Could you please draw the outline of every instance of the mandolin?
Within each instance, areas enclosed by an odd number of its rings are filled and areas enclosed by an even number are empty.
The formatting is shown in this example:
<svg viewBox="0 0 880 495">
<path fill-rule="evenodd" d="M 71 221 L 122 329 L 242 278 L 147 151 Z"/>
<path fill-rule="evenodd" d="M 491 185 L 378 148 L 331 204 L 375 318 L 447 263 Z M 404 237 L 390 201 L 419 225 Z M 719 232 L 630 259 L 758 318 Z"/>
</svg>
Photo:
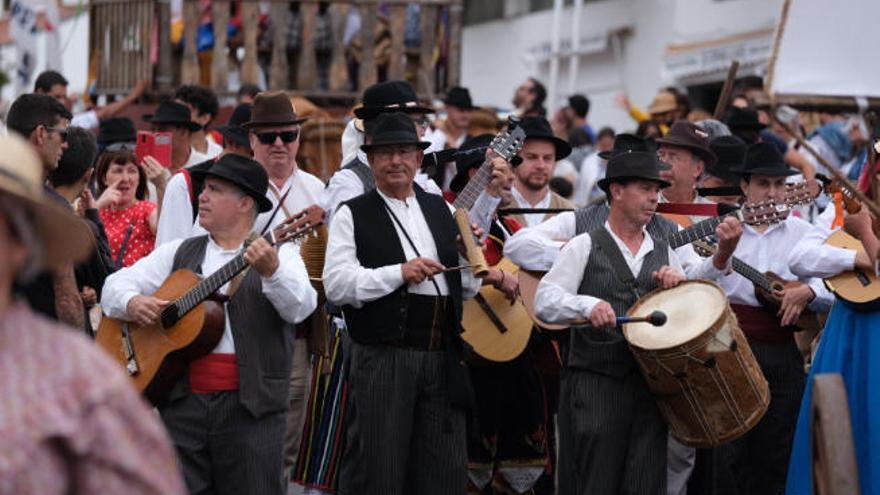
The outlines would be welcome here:
<svg viewBox="0 0 880 495">
<path fill-rule="evenodd" d="M 825 279 L 826 286 L 839 298 L 867 310 L 873 310 L 880 305 L 880 284 L 876 273 L 858 268 Z M 835 181 L 825 180 L 825 189 L 828 194 L 840 193 L 842 201 L 842 205 L 848 214 L 858 213 L 862 207 L 861 202 L 847 189 L 842 187 Z M 841 229 L 829 236 L 825 243 L 830 246 L 857 251 L 865 251 L 862 242 Z M 875 233 L 880 232 L 880 223 L 877 218 L 873 218 L 872 226 Z M 829 204 L 829 208 L 834 206 Z"/>
<path fill-rule="evenodd" d="M 219 289 L 247 267 L 242 252 L 205 279 L 188 269 L 181 269 L 172 273 L 152 296 L 172 302 L 162 310 L 158 323 L 146 326 L 104 316 L 98 329 L 95 342 L 123 366 L 135 385 L 154 406 L 163 403 L 175 383 L 184 372 L 189 362 L 211 352 L 219 342 L 225 329 L 225 314 L 222 304 L 211 299 Z M 323 222 L 323 211 L 319 209 L 309 209 L 291 217 L 263 236 L 273 246 L 298 239 L 307 234 Z"/>
<path fill-rule="evenodd" d="M 786 280 L 771 271 L 761 272 L 741 259 L 734 256 L 731 260 L 731 268 L 753 284 L 757 300 L 766 308 L 777 310 L 781 307 L 782 297 L 778 294 L 786 288 L 795 288 L 806 284 L 797 280 Z M 819 331 L 821 325 L 815 313 L 804 309 L 796 325 L 789 327 L 782 327 L 793 331 L 802 330 Z M 694 249 L 700 256 L 707 257 L 714 255 L 717 247 L 705 240 L 698 240 L 693 242 Z"/>
</svg>

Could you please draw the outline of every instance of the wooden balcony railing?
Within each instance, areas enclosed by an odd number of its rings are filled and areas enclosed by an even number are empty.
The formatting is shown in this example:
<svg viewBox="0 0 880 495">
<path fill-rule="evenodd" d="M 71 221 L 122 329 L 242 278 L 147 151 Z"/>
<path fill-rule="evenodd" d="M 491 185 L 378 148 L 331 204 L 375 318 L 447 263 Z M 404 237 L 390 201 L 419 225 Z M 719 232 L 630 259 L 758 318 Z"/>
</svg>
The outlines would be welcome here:
<svg viewBox="0 0 880 495">
<path fill-rule="evenodd" d="M 90 4 L 92 69 L 98 94 L 125 93 L 141 78 L 150 78 L 156 91 L 166 94 L 179 84 L 201 84 L 210 86 L 220 95 L 233 93 L 230 80 L 287 90 L 308 97 L 353 99 L 367 86 L 381 80 L 408 79 L 423 97 L 432 97 L 459 83 L 462 0 L 379 0 L 325 1 L 183 0 L 183 39 L 176 47 L 171 44 L 169 2 L 165 0 L 92 0 Z M 198 49 L 200 28 L 202 37 L 213 41 Z M 211 29 L 199 25 L 209 18 Z M 351 29 L 359 20 L 360 30 Z"/>
</svg>

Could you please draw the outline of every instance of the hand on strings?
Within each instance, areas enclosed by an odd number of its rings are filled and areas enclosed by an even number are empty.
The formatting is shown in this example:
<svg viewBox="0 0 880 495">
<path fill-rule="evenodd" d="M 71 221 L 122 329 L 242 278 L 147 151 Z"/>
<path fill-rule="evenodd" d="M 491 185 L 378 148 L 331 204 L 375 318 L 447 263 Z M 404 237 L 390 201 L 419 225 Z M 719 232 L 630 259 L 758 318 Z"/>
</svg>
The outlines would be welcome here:
<svg viewBox="0 0 880 495">
<path fill-rule="evenodd" d="M 276 250 L 263 238 L 259 238 L 250 243 L 243 256 L 244 260 L 256 270 L 262 277 L 267 278 L 272 276 L 277 270 L 279 266 L 279 260 Z"/>
<path fill-rule="evenodd" d="M 484 279 L 484 283 L 491 283 L 492 286 L 498 290 L 504 293 L 506 298 L 513 303 L 519 293 L 518 279 L 510 273 L 507 273 L 500 269 L 490 268 L 489 273 Z"/>
<path fill-rule="evenodd" d="M 592 309 L 589 315 L 589 319 L 592 326 L 596 328 L 612 328 L 616 327 L 616 316 L 614 310 L 608 302 L 604 301 L 599 301 Z"/>
<path fill-rule="evenodd" d="M 808 285 L 804 284 L 793 287 L 786 287 L 781 293 L 777 292 L 777 295 L 782 295 L 782 301 L 777 316 L 781 316 L 781 326 L 788 326 L 796 323 L 807 304 L 815 298 L 815 294 Z"/>
<path fill-rule="evenodd" d="M 668 265 L 664 265 L 659 270 L 652 273 L 652 276 L 654 280 L 660 288 L 665 289 L 673 288 L 686 279 L 685 275 L 675 268 Z"/>
<path fill-rule="evenodd" d="M 169 301 L 150 296 L 137 295 L 130 299 L 127 306 L 127 314 L 132 321 L 142 326 L 148 326 L 158 321 L 162 309 L 169 304 Z"/>
<path fill-rule="evenodd" d="M 420 283 L 445 269 L 442 264 L 434 260 L 427 258 L 415 258 L 401 265 L 401 272 L 405 283 L 410 284 L 416 284 Z"/>
<path fill-rule="evenodd" d="M 493 197 L 499 197 L 502 191 L 512 183 L 513 175 L 509 163 L 502 158 L 497 156 L 491 160 L 492 168 L 491 179 L 486 188 L 487 193 Z"/>
<path fill-rule="evenodd" d="M 742 234 L 742 224 L 735 218 L 731 217 L 727 217 L 716 227 L 715 232 L 718 239 L 718 247 L 713 258 L 713 263 L 716 268 L 721 269 L 727 266 L 728 262 L 736 247 Z"/>
<path fill-rule="evenodd" d="M 861 240 L 873 235 L 872 226 L 872 220 L 867 208 L 862 208 L 856 213 L 846 215 L 843 221 L 843 229 L 849 234 L 857 239 Z"/>
</svg>

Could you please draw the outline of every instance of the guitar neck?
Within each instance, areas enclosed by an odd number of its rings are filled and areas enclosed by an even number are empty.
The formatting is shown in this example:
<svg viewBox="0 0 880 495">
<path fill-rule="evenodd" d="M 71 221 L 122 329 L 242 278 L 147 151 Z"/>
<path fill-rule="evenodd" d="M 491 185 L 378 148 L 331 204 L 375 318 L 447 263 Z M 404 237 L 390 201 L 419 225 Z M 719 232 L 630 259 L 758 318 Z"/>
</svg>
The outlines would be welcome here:
<svg viewBox="0 0 880 495">
<path fill-rule="evenodd" d="M 718 216 L 709 218 L 693 224 L 668 236 L 666 240 L 670 247 L 674 249 L 685 245 L 714 234 L 716 228 L 723 220 L 726 216 Z"/>
<path fill-rule="evenodd" d="M 732 269 L 750 281 L 755 286 L 768 292 L 772 292 L 772 285 L 770 279 L 764 274 L 742 260 L 736 257 L 732 257 L 731 264 Z"/>
<path fill-rule="evenodd" d="M 464 189 L 459 193 L 453 203 L 454 207 L 457 209 L 471 210 L 470 209 L 476 201 L 480 194 L 490 182 L 492 169 L 491 160 L 487 158 L 480 167 L 473 177 L 471 177 Z"/>
</svg>

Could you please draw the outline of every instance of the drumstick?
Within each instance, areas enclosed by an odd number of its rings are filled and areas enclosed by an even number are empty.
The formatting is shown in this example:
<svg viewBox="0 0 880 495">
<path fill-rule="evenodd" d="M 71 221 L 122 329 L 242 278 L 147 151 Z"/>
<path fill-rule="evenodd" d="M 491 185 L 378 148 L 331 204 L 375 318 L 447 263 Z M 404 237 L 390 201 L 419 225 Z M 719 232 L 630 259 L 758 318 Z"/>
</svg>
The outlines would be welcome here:
<svg viewBox="0 0 880 495">
<path fill-rule="evenodd" d="M 617 317 L 616 321 L 618 325 L 629 323 L 633 323 L 644 322 L 649 323 L 654 326 L 664 326 L 667 320 L 667 315 L 661 311 L 654 311 L 647 316 L 639 317 L 633 317 L 627 316 L 621 317 Z"/>
<path fill-rule="evenodd" d="M 445 268 L 436 273 L 442 273 L 456 271 L 474 267 L 477 265 L 468 264 L 466 265 L 460 265 L 458 266 Z"/>
</svg>

